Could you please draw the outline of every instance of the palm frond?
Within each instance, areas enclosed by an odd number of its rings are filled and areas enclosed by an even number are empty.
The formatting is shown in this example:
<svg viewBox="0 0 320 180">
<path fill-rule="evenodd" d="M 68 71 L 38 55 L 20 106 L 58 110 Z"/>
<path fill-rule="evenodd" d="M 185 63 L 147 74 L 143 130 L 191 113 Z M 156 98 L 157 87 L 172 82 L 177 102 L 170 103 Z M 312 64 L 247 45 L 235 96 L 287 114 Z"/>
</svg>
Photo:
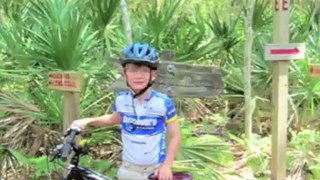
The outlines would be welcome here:
<svg viewBox="0 0 320 180">
<path fill-rule="evenodd" d="M 13 22 L 9 30 L 2 30 L 0 33 L 5 40 L 9 52 L 21 61 L 37 61 L 45 65 L 50 68 L 58 68 L 64 70 L 76 70 L 86 55 L 86 52 L 96 43 L 96 33 L 92 29 L 91 24 L 82 17 L 75 5 L 75 1 L 53 0 L 47 0 L 39 2 L 32 1 L 28 7 L 28 19 L 21 23 Z"/>
</svg>

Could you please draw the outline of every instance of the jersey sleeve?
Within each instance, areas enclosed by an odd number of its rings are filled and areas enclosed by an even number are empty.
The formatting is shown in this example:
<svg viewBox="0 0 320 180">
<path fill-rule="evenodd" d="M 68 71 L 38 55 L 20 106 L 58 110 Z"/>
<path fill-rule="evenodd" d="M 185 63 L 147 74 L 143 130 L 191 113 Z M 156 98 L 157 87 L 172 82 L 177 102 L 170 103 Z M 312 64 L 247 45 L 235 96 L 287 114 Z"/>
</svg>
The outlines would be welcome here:
<svg viewBox="0 0 320 180">
<path fill-rule="evenodd" d="M 112 110 L 113 112 L 117 112 L 116 101 L 112 104 Z"/>
<path fill-rule="evenodd" d="M 118 112 L 117 102 L 118 96 L 118 95 L 117 93 L 114 99 L 114 101 L 112 105 L 112 111 L 114 112 Z"/>
<path fill-rule="evenodd" d="M 171 98 L 167 98 L 165 101 L 166 114 L 165 112 L 166 123 L 170 123 L 176 121 L 178 118 L 176 111 L 175 103 L 174 102 Z"/>
</svg>

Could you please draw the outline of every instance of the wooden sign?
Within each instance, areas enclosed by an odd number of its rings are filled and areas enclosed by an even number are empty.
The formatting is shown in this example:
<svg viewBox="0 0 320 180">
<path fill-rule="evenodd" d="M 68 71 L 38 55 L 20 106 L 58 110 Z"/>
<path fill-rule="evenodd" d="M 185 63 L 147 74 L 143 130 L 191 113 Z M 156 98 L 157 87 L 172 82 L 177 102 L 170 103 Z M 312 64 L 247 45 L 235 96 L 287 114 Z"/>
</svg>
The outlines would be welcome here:
<svg viewBox="0 0 320 180">
<path fill-rule="evenodd" d="M 83 77 L 81 73 L 77 72 L 72 72 L 66 71 L 64 72 L 49 72 L 49 88 L 52 89 L 64 91 L 79 92 L 81 92 L 82 87 L 83 83 Z"/>
<path fill-rule="evenodd" d="M 265 57 L 266 60 L 282 60 L 286 59 L 287 60 L 300 59 L 304 59 L 305 57 L 305 53 L 306 47 L 305 43 L 292 43 L 288 44 L 269 44 L 266 46 Z"/>
<path fill-rule="evenodd" d="M 158 90 L 160 92 L 173 96 L 193 98 L 206 98 L 215 97 L 221 93 L 224 87 L 221 71 L 213 67 L 194 65 L 187 64 L 169 61 L 162 61 L 158 69 L 157 79 L 154 85 L 154 89 Z M 118 78 L 109 88 L 109 90 L 116 91 L 120 91 L 128 89 L 125 82 L 123 78 Z"/>
<path fill-rule="evenodd" d="M 309 76 L 315 78 L 320 78 L 320 64 L 310 64 L 309 67 Z"/>
</svg>

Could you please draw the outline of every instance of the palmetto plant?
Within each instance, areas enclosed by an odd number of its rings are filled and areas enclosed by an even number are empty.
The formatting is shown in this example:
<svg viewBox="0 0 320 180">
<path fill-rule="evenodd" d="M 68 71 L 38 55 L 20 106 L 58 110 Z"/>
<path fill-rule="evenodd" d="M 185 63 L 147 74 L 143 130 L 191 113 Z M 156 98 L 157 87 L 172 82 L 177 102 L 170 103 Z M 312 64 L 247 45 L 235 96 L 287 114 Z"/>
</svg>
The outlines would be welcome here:
<svg viewBox="0 0 320 180">
<path fill-rule="evenodd" d="M 55 61 L 58 67 L 63 70 L 76 70 L 77 68 L 83 60 L 86 53 L 93 46 L 95 39 L 95 34 L 91 29 L 89 22 L 84 19 L 74 6 L 75 1 L 67 1 L 67 2 L 60 0 L 48 0 L 41 3 L 33 3 L 30 9 L 30 21 L 34 22 L 34 26 L 27 29 L 30 33 L 32 46 L 35 50 L 30 53 L 31 57 L 47 65 L 48 59 Z"/>
<path fill-rule="evenodd" d="M 173 23 L 177 21 L 176 16 L 177 16 L 178 8 L 181 8 L 185 1 L 184 0 L 180 0 L 176 1 L 168 0 L 170 1 L 164 1 L 160 6 L 160 8 L 158 8 L 156 3 L 153 3 L 148 9 L 143 12 L 142 17 L 146 24 L 145 23 L 144 31 L 148 33 L 149 39 L 148 37 L 148 42 L 149 42 L 159 47 L 161 42 L 161 41 L 165 35 L 165 32 L 170 29 L 170 27 Z"/>
<path fill-rule="evenodd" d="M 27 3 L 27 1 L 25 0 L 1 0 L 0 2 L 0 6 L 2 11 L 0 19 L 2 24 L 7 22 L 9 18 L 14 20 L 17 21 L 22 20 L 20 19 L 24 17 L 23 15 L 25 11 L 25 6 Z"/>
<path fill-rule="evenodd" d="M 92 47 L 95 41 L 96 32 L 92 31 L 90 23 L 84 19 L 76 8 L 74 8 L 77 1 L 49 0 L 39 2 L 31 1 L 31 2 L 26 11 L 27 18 L 18 24 L 13 20 L 8 29 L 2 29 L 1 34 L 6 43 L 8 48 L 8 52 L 19 60 L 37 61 L 46 66 L 52 68 L 58 68 L 64 70 L 76 70 L 88 50 Z"/>
<path fill-rule="evenodd" d="M 213 167 L 224 167 L 228 166 L 232 162 L 233 158 L 230 148 L 230 144 L 224 141 L 219 137 L 211 135 L 206 135 L 194 136 L 193 132 L 187 127 L 191 125 L 185 121 L 181 123 L 181 131 L 183 136 L 181 148 L 177 160 L 176 164 L 184 164 L 180 162 L 185 160 L 184 166 L 180 168 L 192 171 L 194 170 L 194 172 L 196 179 L 201 179 L 205 178 L 212 179 L 210 178 L 217 179 L 222 179 L 221 174 Z M 180 167 L 175 167 L 178 169 Z"/>
<path fill-rule="evenodd" d="M 14 155 L 14 151 L 13 151 L 10 149 L 3 146 L 0 146 L 0 154 L 1 152 L 0 159 L 0 164 L 1 168 L 0 171 L 0 178 L 8 179 L 11 178 L 19 179 L 23 179 L 23 177 L 26 177 L 26 174 L 20 173 L 22 172 L 21 170 L 22 166 L 20 162 L 18 161 Z"/>
<path fill-rule="evenodd" d="M 319 102 L 320 95 L 319 90 L 320 92 L 320 82 L 316 79 L 309 76 L 309 61 L 298 61 L 292 63 L 291 67 L 292 73 L 289 75 L 292 80 L 292 85 L 290 89 L 290 97 L 294 104 L 293 110 L 296 110 L 300 117 L 295 117 L 296 121 L 296 125 L 302 125 L 304 126 L 308 124 L 312 126 L 312 121 L 319 115 L 316 110 L 319 106 L 320 100 Z"/>
<path fill-rule="evenodd" d="M 112 18 L 119 8 L 119 0 L 86 0 L 80 5 L 82 5 L 82 9 L 81 13 L 86 13 L 90 20 L 91 21 L 93 21 L 93 28 L 100 31 L 102 33 L 101 35 L 103 38 L 103 33 L 107 25 L 111 23 Z"/>
<path fill-rule="evenodd" d="M 273 19 L 272 14 L 272 10 L 273 10 L 269 0 L 256 0 L 254 8 L 253 17 L 252 27 L 255 34 L 257 34 L 263 32 L 265 33 L 272 30 L 272 26 L 270 26 L 272 23 Z"/>
<path fill-rule="evenodd" d="M 210 55 L 215 54 L 218 50 L 221 44 L 214 43 L 214 39 L 208 35 L 207 27 L 205 23 L 205 19 L 199 15 L 194 15 L 194 19 L 189 18 L 186 16 L 181 15 L 178 19 L 178 22 L 173 25 L 167 32 L 166 39 L 164 39 L 162 47 L 169 49 L 174 49 L 176 52 L 176 61 L 186 62 L 191 63 L 195 63 L 199 61 L 205 61 L 209 59 L 211 60 Z"/>
<path fill-rule="evenodd" d="M 310 33 L 312 33 L 314 30 L 317 31 L 319 27 L 320 23 L 320 10 L 319 1 L 317 0 L 307 0 L 302 2 L 302 1 L 296 3 L 295 2 L 293 8 L 292 17 L 291 19 L 295 22 L 290 25 L 292 29 L 292 39 L 300 41 L 304 41 Z M 301 5 L 304 4 L 304 6 Z"/>
<path fill-rule="evenodd" d="M 208 22 L 209 29 L 210 29 L 214 37 L 214 42 L 218 43 L 220 44 L 219 51 L 215 57 L 221 64 L 219 65 L 223 67 L 226 62 L 230 61 L 231 63 L 235 63 L 238 59 L 244 59 L 239 56 L 239 52 L 235 47 L 240 43 L 241 39 L 241 35 L 237 30 L 240 21 L 240 17 L 239 15 L 241 12 L 238 12 L 239 14 L 233 14 L 230 15 L 224 18 L 223 18 L 219 15 L 217 11 L 213 11 L 210 15 L 210 18 Z"/>
<path fill-rule="evenodd" d="M 0 149 L 4 151 L 4 153 L 1 153 L 0 163 L 2 164 L 0 172 L 1 175 L 5 175 L 4 171 L 12 171 L 16 176 L 21 175 L 20 168 L 21 162 L 14 156 L 16 155 L 11 152 L 18 149 L 28 154 L 33 156 L 37 154 L 47 154 L 46 150 L 53 146 L 56 142 L 59 136 L 56 132 L 44 127 L 41 123 L 41 119 L 45 119 L 47 115 L 39 111 L 38 107 L 31 103 L 27 100 L 16 94 L 8 91 L 1 91 L 0 96 L 0 111 L 5 113 L 1 115 L 0 122 L 0 126 L 1 136 L 0 140 L 2 147 Z"/>
<path fill-rule="evenodd" d="M 288 158 L 287 165 L 290 170 L 289 177 L 293 179 L 319 179 L 320 175 L 319 171 L 320 167 L 319 168 L 320 159 L 319 155 L 320 149 L 318 143 L 320 139 L 320 133 L 314 130 L 309 130 L 307 129 L 297 133 L 292 131 L 292 139 L 288 146 L 289 151 L 287 152 Z"/>
</svg>

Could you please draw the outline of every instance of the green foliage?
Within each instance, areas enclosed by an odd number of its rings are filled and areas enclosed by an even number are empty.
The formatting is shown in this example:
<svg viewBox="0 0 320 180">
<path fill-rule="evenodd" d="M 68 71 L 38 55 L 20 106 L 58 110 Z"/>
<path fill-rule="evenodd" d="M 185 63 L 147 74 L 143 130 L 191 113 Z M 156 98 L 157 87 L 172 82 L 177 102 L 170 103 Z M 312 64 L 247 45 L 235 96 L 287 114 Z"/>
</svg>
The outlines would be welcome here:
<svg viewBox="0 0 320 180">
<path fill-rule="evenodd" d="M 47 66 L 53 68 L 58 68 L 64 70 L 76 70 L 86 54 L 87 51 L 94 46 L 96 33 L 92 31 L 90 23 L 84 19 L 76 7 L 76 1 L 52 0 L 38 2 L 32 1 L 26 12 L 27 17 L 24 21 L 18 22 L 12 21 L 9 27 L 0 31 L 1 36 L 4 38 L 8 48 L 8 52 L 19 60 L 22 61 L 38 61 Z"/>
<path fill-rule="evenodd" d="M 103 174 L 107 174 L 107 173 L 111 168 L 112 162 L 108 161 L 109 160 L 105 160 L 93 159 L 92 157 L 88 156 L 82 156 L 80 160 L 80 164 L 85 167 L 89 168 L 93 170 Z"/>
<path fill-rule="evenodd" d="M 210 176 L 214 177 L 218 179 L 222 177 L 217 170 L 213 167 L 225 167 L 232 162 L 233 158 L 232 152 L 230 150 L 230 144 L 226 142 L 222 139 L 216 136 L 212 135 L 201 135 L 195 138 L 190 130 L 190 123 L 183 121 L 181 127 L 182 141 L 181 148 L 178 155 L 177 160 L 188 160 L 192 162 L 187 166 L 191 168 L 190 171 L 194 171 L 195 176 L 199 178 L 201 177 L 204 178 Z M 192 170 L 192 168 L 196 168 L 196 171 Z"/>
<path fill-rule="evenodd" d="M 61 163 L 62 162 L 50 162 L 49 159 L 50 161 L 49 157 L 45 156 L 35 157 L 28 157 L 26 156 L 22 153 L 18 151 L 11 150 L 12 153 L 19 162 L 25 167 L 30 167 L 30 166 L 34 168 L 34 178 L 37 179 L 41 176 L 45 175 L 49 176 L 54 170 L 60 170 L 64 169 Z"/>
<path fill-rule="evenodd" d="M 252 21 L 252 28 L 255 34 L 259 34 L 263 32 L 270 31 L 272 30 L 270 24 L 272 24 L 273 18 L 272 14 L 273 8 L 274 7 L 270 6 L 270 2 L 267 0 L 256 0 L 253 12 Z M 246 15 L 247 11 L 246 13 L 245 11 L 245 17 Z"/>
<path fill-rule="evenodd" d="M 120 1 L 118 0 L 102 0 L 104 1 L 98 0 L 87 0 L 81 4 L 83 5 L 82 9 L 83 7 L 82 13 L 87 13 L 90 21 L 93 21 L 93 27 L 98 30 L 102 32 L 103 32 L 105 28 L 111 21 L 113 16 L 117 11 Z"/>
<path fill-rule="evenodd" d="M 1 0 L 0 2 L 0 6 L 3 11 L 2 17 L 0 18 L 1 20 L 6 22 L 8 19 L 6 18 L 15 19 L 13 20 L 18 21 L 20 20 L 25 9 L 26 0 Z"/>
<path fill-rule="evenodd" d="M 10 159 L 14 159 L 15 164 L 16 162 L 15 168 L 19 168 L 19 167 L 24 169 L 24 171 L 28 170 L 33 169 L 33 178 L 37 179 L 41 176 L 45 175 L 49 176 L 54 170 L 59 170 L 63 169 L 62 163 L 60 161 L 56 162 L 51 162 L 49 161 L 49 157 L 45 156 L 35 157 L 30 157 L 26 155 L 22 152 L 18 150 L 4 148 L 3 146 L 0 146 L 0 151 L 2 152 L 0 158 L 1 165 L 2 164 L 5 157 L 9 157 Z"/>
<path fill-rule="evenodd" d="M 296 80 L 294 85 L 290 90 L 290 95 L 295 101 L 296 106 L 298 107 L 300 106 L 304 108 L 300 110 L 302 111 L 306 111 L 306 113 L 313 115 L 317 106 L 319 103 L 318 97 L 319 98 L 320 83 L 317 79 L 311 78 L 308 74 L 309 69 L 308 66 L 308 62 L 306 61 L 296 61 L 298 62 L 293 62 L 291 67 L 293 70 L 292 74 L 291 72 L 291 77 Z"/>
<path fill-rule="evenodd" d="M 176 53 L 176 61 L 186 61 L 190 62 L 198 60 L 204 60 L 208 59 L 208 55 L 212 54 L 212 52 L 217 52 L 220 44 L 213 43 L 213 39 L 208 37 L 205 23 L 204 18 L 198 15 L 194 15 L 194 19 L 190 19 L 183 16 L 179 18 L 177 23 L 173 26 L 172 30 L 168 32 L 167 38 L 165 42 L 165 48 L 175 49 Z"/>
<path fill-rule="evenodd" d="M 1 168 L 0 171 L 0 178 L 6 177 L 7 175 L 7 171 L 8 169 L 15 170 L 21 166 L 19 160 L 17 163 L 17 159 L 19 159 L 19 155 L 18 154 L 16 158 L 14 155 L 14 151 L 12 151 L 1 144 L 0 147 L 0 167 L 6 167 L 6 169 Z M 28 159 L 23 156 L 20 158 L 23 164 L 28 164 Z M 17 178 L 16 175 L 15 177 Z"/>
<path fill-rule="evenodd" d="M 95 33 L 90 28 L 90 23 L 83 18 L 80 13 L 75 9 L 76 1 L 67 1 L 66 3 L 62 0 L 46 0 L 48 1 L 33 3 L 30 9 L 30 21 L 34 23 L 34 27 L 26 29 L 30 32 L 32 47 L 36 49 L 32 53 L 32 57 L 37 59 L 42 62 L 47 64 L 48 60 L 54 60 L 57 64 L 57 66 L 63 70 L 76 70 L 85 54 L 93 45 L 95 38 Z"/>
<path fill-rule="evenodd" d="M 234 141 L 241 145 L 245 151 L 244 157 L 246 158 L 246 165 L 251 168 L 254 174 L 258 176 L 262 176 L 265 175 L 266 171 L 270 169 L 270 161 L 271 157 L 270 153 L 271 145 L 271 138 L 269 137 L 263 137 L 257 134 L 253 134 L 253 135 L 250 147 L 248 147 L 248 142 L 241 137 L 238 137 L 230 133 L 229 138 Z"/>
<path fill-rule="evenodd" d="M 314 130 L 304 130 L 298 133 L 294 132 L 291 132 L 292 136 L 291 140 L 288 147 L 290 151 L 288 151 L 288 159 L 287 161 L 288 169 L 292 171 L 292 172 L 297 171 L 306 171 L 303 173 L 308 173 L 308 175 L 312 179 L 318 179 L 320 178 L 319 174 L 320 164 L 320 148 L 319 144 L 320 138 L 320 133 Z"/>
<path fill-rule="evenodd" d="M 29 81 L 28 94 L 35 104 L 40 108 L 41 112 L 45 112 L 45 117 L 42 117 L 43 121 L 41 122 L 48 125 L 60 125 L 62 122 L 63 117 L 62 102 L 62 93 L 63 92 L 50 90 L 47 86 L 43 86 L 43 84 L 48 84 L 48 79 L 43 77 L 45 76 L 43 75 L 37 74 L 39 75 L 35 75 L 31 76 L 34 77 Z"/>
<path fill-rule="evenodd" d="M 313 163 L 315 164 L 308 165 L 308 170 L 312 172 L 313 173 L 308 173 L 308 179 L 313 180 L 319 179 L 320 177 L 320 155 L 318 155 L 316 161 L 317 162 L 319 163 Z"/>
<path fill-rule="evenodd" d="M 30 159 L 24 155 L 24 154 L 20 152 L 15 150 L 10 150 L 9 148 L 10 153 L 16 158 L 18 162 L 25 166 L 29 164 L 30 164 Z"/>
<path fill-rule="evenodd" d="M 253 171 L 256 174 L 264 174 L 270 167 L 269 163 L 271 158 L 270 156 L 271 142 L 271 138 L 269 137 L 261 137 L 255 134 L 256 136 L 252 142 L 252 147 L 246 152 L 247 164 Z"/>
<path fill-rule="evenodd" d="M 236 30 L 237 24 L 239 20 L 239 16 L 230 16 L 229 15 L 227 19 L 221 19 L 219 15 L 215 11 L 210 15 L 210 20 L 208 24 L 215 37 L 218 41 L 222 43 L 223 50 L 229 53 L 231 49 L 238 44 L 240 40 L 239 35 Z"/>
<path fill-rule="evenodd" d="M 161 6 L 161 8 L 157 9 L 156 5 L 154 4 L 143 13 L 143 17 L 145 21 L 146 25 L 146 32 L 150 32 L 150 37 L 149 42 L 158 46 L 160 45 L 160 39 L 161 41 L 164 34 L 170 27 L 172 21 L 176 21 L 175 15 L 178 9 L 184 2 L 184 0 L 178 0 L 176 1 L 170 0 L 166 1 L 164 1 L 164 2 Z"/>
<path fill-rule="evenodd" d="M 86 136 L 86 138 L 82 139 L 80 143 L 83 145 L 90 145 L 88 146 L 96 145 L 109 144 L 113 143 L 117 143 L 121 144 L 120 140 L 116 138 L 115 132 L 116 134 L 115 130 L 119 130 L 119 128 L 115 126 L 111 127 L 93 128 L 91 129 L 90 127 L 88 130 L 90 134 L 90 137 Z"/>
</svg>

